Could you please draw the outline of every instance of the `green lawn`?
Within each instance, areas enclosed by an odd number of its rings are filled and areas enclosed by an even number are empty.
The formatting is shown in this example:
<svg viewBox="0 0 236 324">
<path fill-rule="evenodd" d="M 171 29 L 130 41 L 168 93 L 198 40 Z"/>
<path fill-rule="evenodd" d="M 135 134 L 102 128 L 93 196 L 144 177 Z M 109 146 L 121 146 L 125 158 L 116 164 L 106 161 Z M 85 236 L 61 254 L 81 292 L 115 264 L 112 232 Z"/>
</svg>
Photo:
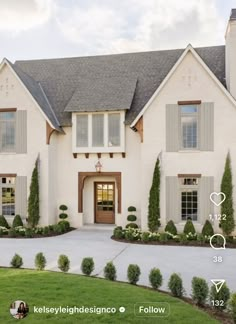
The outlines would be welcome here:
<svg viewBox="0 0 236 324">
<path fill-rule="evenodd" d="M 9 305 L 16 300 L 22 300 L 28 303 L 30 309 L 30 313 L 23 321 L 23 323 L 35 324 L 40 323 L 44 324 L 47 323 L 67 324 L 80 323 L 84 324 L 89 323 L 110 323 L 114 324 L 127 323 L 152 323 L 197 324 L 220 323 L 203 312 L 182 301 L 154 291 L 126 284 L 107 281 L 102 279 L 90 278 L 84 276 L 49 272 L 39 272 L 39 271 L 7 269 L 0 268 L 0 323 L 16 323 L 17 320 L 12 318 L 9 313 Z M 77 306 L 118 307 L 123 306 L 127 308 L 125 313 L 118 313 L 110 315 L 106 314 L 101 315 L 91 314 L 74 314 L 76 315 L 62 314 L 57 315 L 51 314 L 39 314 L 33 313 L 33 306 L 41 307 L 45 305 L 46 307 L 73 306 Z M 166 318 L 154 317 L 150 318 L 146 317 L 136 317 L 134 314 L 134 303 L 145 303 L 161 302 L 165 302 L 170 304 L 170 315 Z"/>
</svg>

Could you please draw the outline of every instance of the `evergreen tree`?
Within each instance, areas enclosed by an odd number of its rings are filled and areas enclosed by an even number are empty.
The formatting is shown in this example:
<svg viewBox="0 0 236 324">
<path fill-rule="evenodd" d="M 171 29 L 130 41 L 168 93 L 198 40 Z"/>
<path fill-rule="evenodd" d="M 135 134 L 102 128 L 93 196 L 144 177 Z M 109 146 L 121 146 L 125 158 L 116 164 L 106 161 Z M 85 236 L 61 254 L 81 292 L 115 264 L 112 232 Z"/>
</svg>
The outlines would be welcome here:
<svg viewBox="0 0 236 324">
<path fill-rule="evenodd" d="M 148 226 L 150 231 L 154 231 L 158 229 L 160 225 L 160 174 L 160 162 L 158 158 L 157 160 L 153 175 L 153 179 L 152 184 L 149 195 L 148 217 Z"/>
<path fill-rule="evenodd" d="M 228 153 L 226 160 L 224 172 L 222 179 L 221 186 L 221 192 L 222 192 L 226 195 L 226 199 L 225 200 L 221 205 L 221 215 L 225 214 L 227 218 L 221 217 L 220 226 L 225 234 L 228 235 L 234 230 L 235 226 L 234 214 L 233 203 L 233 191 L 232 176 L 231 163 L 230 154 Z"/>
<path fill-rule="evenodd" d="M 28 222 L 31 227 L 35 227 L 38 224 L 40 216 L 39 213 L 39 188 L 38 169 L 38 159 L 37 159 L 32 175 L 30 189 L 30 194 L 28 200 Z"/>
</svg>

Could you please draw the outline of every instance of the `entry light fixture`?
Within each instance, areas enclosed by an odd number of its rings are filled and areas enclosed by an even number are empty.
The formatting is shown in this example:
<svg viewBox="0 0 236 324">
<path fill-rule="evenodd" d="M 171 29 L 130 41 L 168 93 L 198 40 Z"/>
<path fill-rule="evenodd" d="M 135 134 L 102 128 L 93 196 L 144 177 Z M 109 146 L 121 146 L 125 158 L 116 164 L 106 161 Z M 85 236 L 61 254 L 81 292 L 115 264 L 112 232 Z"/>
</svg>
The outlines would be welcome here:
<svg viewBox="0 0 236 324">
<path fill-rule="evenodd" d="M 99 172 L 100 174 L 102 167 L 102 165 L 99 159 L 98 161 L 95 165 L 96 172 Z"/>
</svg>

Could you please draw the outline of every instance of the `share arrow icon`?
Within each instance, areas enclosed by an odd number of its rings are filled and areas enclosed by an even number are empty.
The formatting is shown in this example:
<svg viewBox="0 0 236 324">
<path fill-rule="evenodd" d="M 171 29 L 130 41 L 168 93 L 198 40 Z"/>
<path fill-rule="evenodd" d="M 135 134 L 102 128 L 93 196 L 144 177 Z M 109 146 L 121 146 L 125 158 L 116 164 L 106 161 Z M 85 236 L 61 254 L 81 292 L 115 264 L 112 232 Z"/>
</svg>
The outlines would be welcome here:
<svg viewBox="0 0 236 324">
<path fill-rule="evenodd" d="M 225 280 L 223 279 L 211 279 L 211 282 L 215 285 L 216 291 L 218 294 L 219 292 L 220 291 L 222 287 L 225 282 Z"/>
</svg>

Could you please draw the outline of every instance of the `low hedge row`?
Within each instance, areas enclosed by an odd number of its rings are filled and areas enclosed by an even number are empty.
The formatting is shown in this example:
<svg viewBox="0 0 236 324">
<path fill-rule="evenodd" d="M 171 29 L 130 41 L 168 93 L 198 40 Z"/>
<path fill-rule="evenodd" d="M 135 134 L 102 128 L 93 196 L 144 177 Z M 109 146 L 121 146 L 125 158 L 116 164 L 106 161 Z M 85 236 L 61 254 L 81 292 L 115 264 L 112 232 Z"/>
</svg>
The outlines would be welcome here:
<svg viewBox="0 0 236 324">
<path fill-rule="evenodd" d="M 200 245 L 205 244 L 209 244 L 212 235 L 204 235 L 202 234 L 189 232 L 188 234 L 184 233 L 176 234 L 175 235 L 169 232 L 165 232 L 161 233 L 157 232 L 142 231 L 141 229 L 131 228 L 123 228 L 119 226 L 114 229 L 113 233 L 113 237 L 120 240 L 135 241 L 146 243 L 153 242 L 168 243 L 174 242 L 182 244 L 187 245 L 192 243 Z M 236 237 L 230 236 L 226 236 L 226 242 L 232 244 L 236 246 Z M 215 237 L 212 239 L 212 243 L 220 245 L 222 245 L 222 237 Z"/>
<path fill-rule="evenodd" d="M 195 304 L 199 306 L 211 305 L 211 307 L 222 311 L 231 313 L 233 319 L 236 320 L 236 293 L 230 294 L 230 290 L 225 282 L 218 293 L 214 284 L 210 288 L 210 289 L 205 279 L 198 277 L 193 277 L 191 282 L 192 292 L 192 299 Z M 173 272 L 168 281 L 168 287 L 171 293 L 175 297 L 182 298 L 185 294 L 182 278 L 179 274 Z M 163 283 L 163 277 L 159 268 L 152 268 L 149 273 L 149 283 L 153 289 L 159 289 Z M 140 279 L 141 271 L 140 267 L 136 264 L 130 264 L 127 269 L 127 279 L 130 284 L 136 285 Z M 104 268 L 104 277 L 109 280 L 115 281 L 117 277 L 117 271 L 113 262 L 108 262 Z M 90 257 L 82 259 L 81 268 L 82 273 L 89 276 L 94 270 L 94 260 Z M 58 259 L 58 268 L 65 273 L 69 271 L 70 267 L 70 261 L 68 256 L 61 254 Z M 42 252 L 39 252 L 35 257 L 35 266 L 37 270 L 44 270 L 46 265 L 46 259 Z M 23 260 L 21 256 L 15 253 L 11 261 L 11 266 L 15 268 L 20 268 L 23 264 Z"/>
</svg>

